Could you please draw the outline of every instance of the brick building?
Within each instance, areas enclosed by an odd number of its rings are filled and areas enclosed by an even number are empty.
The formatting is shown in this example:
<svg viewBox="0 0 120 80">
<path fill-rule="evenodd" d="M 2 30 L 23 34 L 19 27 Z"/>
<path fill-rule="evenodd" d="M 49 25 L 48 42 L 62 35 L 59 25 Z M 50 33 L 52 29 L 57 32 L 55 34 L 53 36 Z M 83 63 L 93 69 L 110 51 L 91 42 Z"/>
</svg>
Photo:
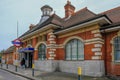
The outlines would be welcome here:
<svg viewBox="0 0 120 80">
<path fill-rule="evenodd" d="M 47 71 L 51 72 L 55 71 L 59 71 L 73 73 L 77 73 L 77 69 L 78 67 L 82 67 L 82 75 L 95 76 L 112 75 L 120 75 L 120 17 L 120 7 L 115 8 L 98 14 L 96 14 L 91 11 L 86 7 L 78 11 L 75 11 L 75 7 L 72 5 L 70 1 L 67 1 L 66 5 L 64 6 L 65 10 L 65 17 L 63 18 L 60 17 L 56 14 L 51 14 L 53 10 L 50 6 L 46 5 L 41 8 L 42 14 L 41 18 L 38 24 L 34 25 L 32 23 L 29 27 L 29 30 L 19 37 L 23 43 L 19 50 L 18 49 L 20 60 L 25 57 L 26 63 L 26 67 L 32 67 L 33 62 L 35 64 L 35 68 L 38 69 Z"/>
<path fill-rule="evenodd" d="M 8 49 L 3 52 L 2 57 L 2 63 L 11 64 L 13 64 L 14 58 L 15 47 L 14 46 L 10 46 Z"/>
</svg>

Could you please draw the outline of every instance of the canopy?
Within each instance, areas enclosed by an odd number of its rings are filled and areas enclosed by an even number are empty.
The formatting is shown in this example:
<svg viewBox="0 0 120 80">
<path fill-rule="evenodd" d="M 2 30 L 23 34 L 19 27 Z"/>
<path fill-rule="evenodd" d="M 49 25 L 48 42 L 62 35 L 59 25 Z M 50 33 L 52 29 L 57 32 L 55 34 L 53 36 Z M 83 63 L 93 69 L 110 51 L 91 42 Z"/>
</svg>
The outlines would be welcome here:
<svg viewBox="0 0 120 80">
<path fill-rule="evenodd" d="M 30 52 L 34 52 L 34 48 L 22 48 L 17 51 L 21 53 Z"/>
</svg>

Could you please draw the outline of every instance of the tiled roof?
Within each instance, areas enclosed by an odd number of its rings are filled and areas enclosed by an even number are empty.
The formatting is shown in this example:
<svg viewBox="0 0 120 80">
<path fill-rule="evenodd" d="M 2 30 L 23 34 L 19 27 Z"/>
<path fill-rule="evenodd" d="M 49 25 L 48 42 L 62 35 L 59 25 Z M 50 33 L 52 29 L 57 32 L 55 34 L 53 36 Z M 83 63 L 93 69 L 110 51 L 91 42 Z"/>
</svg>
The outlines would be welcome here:
<svg viewBox="0 0 120 80">
<path fill-rule="evenodd" d="M 84 8 L 78 11 L 73 15 L 67 19 L 64 19 L 64 23 L 63 21 L 64 25 L 64 27 L 68 27 L 75 24 L 83 21 L 91 18 L 96 16 L 96 14 L 95 14 L 89 10 L 88 11 L 87 7 Z"/>
<path fill-rule="evenodd" d="M 64 30 L 72 27 L 78 25 L 91 21 L 99 18 L 104 17 L 108 18 L 109 22 L 110 21 L 108 17 L 107 16 L 103 14 L 98 14 L 100 15 L 97 15 L 93 17 L 87 19 L 79 22 L 70 26 L 59 29 L 57 29 L 53 32 L 56 32 Z"/>
<path fill-rule="evenodd" d="M 14 52 L 15 48 L 15 46 L 10 46 L 7 50 L 6 49 L 4 53 L 9 53 Z"/>
<path fill-rule="evenodd" d="M 54 24 L 62 27 L 63 26 L 62 23 L 62 19 L 58 16 L 55 14 L 54 14 L 44 22 L 39 25 L 38 23 L 33 29 L 29 30 L 23 34 L 23 35 L 18 38 L 20 38 L 24 36 L 37 30 L 45 26 L 46 25 L 50 24 Z"/>
<path fill-rule="evenodd" d="M 108 10 L 104 12 L 100 13 L 101 14 L 105 14 L 109 17 L 107 18 L 110 18 L 113 23 L 115 23 L 120 22 L 120 5 L 119 7 L 111 9 L 112 10 Z"/>
<path fill-rule="evenodd" d="M 40 24 L 37 24 L 33 29 L 29 30 L 21 36 L 20 37 L 20 38 L 24 36 L 37 30 L 40 29 L 45 26 L 49 24 L 53 24 L 57 25 L 61 27 L 61 29 L 57 30 L 55 30 L 55 32 L 61 30 L 71 27 L 72 27 L 79 24 L 92 20 L 98 17 L 104 16 L 110 20 L 114 23 L 120 22 L 120 7 L 115 8 L 101 13 L 100 14 L 96 14 L 87 9 L 87 7 L 84 8 L 76 12 L 71 16 L 67 18 L 61 18 L 55 14 L 54 14 L 44 22 Z"/>
</svg>

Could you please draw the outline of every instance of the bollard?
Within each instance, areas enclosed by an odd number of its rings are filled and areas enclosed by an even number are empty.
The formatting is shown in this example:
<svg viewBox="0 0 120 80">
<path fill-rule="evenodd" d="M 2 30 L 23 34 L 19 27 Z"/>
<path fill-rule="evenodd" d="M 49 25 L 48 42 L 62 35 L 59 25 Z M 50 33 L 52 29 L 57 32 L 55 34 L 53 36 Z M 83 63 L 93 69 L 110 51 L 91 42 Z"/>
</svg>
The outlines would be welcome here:
<svg viewBox="0 0 120 80">
<path fill-rule="evenodd" d="M 8 69 L 8 63 L 6 63 L 6 69 Z"/>
<path fill-rule="evenodd" d="M 18 69 L 17 70 L 18 67 L 18 61 L 15 66 L 15 70 L 17 73 Z"/>
<path fill-rule="evenodd" d="M 1 64 L 1 69 L 2 67 L 2 62 Z"/>
<path fill-rule="evenodd" d="M 32 76 L 34 76 L 34 64 L 32 64 Z"/>
<path fill-rule="evenodd" d="M 82 72 L 81 67 L 78 67 L 78 80 L 82 80 L 81 77 Z"/>
<path fill-rule="evenodd" d="M 17 65 L 15 65 L 15 70 L 17 73 Z"/>
</svg>

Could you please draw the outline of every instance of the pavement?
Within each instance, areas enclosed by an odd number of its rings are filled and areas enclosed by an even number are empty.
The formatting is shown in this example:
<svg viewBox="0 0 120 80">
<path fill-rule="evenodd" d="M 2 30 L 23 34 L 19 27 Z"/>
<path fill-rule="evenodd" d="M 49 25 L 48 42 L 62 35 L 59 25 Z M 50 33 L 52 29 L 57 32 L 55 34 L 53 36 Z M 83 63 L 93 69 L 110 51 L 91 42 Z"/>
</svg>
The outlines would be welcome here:
<svg viewBox="0 0 120 80">
<path fill-rule="evenodd" d="M 2 67 L 0 64 L 0 69 L 2 69 L 10 72 L 16 75 L 18 75 L 26 78 L 30 80 L 78 80 L 78 76 L 79 75 L 70 73 L 58 72 L 46 72 L 38 70 L 34 70 L 34 76 L 32 76 L 32 69 L 28 68 L 24 69 L 20 67 L 17 67 L 17 73 L 16 70 L 16 66 L 12 65 L 8 65 L 8 69 L 6 64 L 2 64 Z M 107 77 L 95 77 L 81 76 L 81 80 L 110 80 L 112 79 L 108 79 Z"/>
</svg>

